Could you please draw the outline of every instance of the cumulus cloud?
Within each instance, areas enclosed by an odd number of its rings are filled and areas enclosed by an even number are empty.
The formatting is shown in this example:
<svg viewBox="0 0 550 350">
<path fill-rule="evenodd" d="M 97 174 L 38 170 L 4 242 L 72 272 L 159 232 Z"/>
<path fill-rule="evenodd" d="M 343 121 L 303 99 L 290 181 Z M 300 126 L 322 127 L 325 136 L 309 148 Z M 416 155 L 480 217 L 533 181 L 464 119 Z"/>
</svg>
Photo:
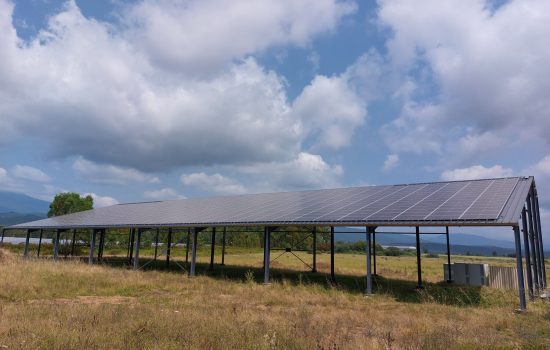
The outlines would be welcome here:
<svg viewBox="0 0 550 350">
<path fill-rule="evenodd" d="M 107 184 L 125 184 L 133 182 L 140 183 L 158 183 L 161 181 L 158 177 L 147 174 L 131 168 L 117 167 L 119 166 L 98 164 L 82 158 L 79 158 L 74 161 L 72 166 L 74 171 L 93 182 Z"/>
<path fill-rule="evenodd" d="M 546 97 L 550 87 L 550 67 L 547 63 L 550 59 L 550 48 L 547 44 L 547 34 L 550 30 L 550 2 L 530 0 L 505 2 L 501 7 L 492 8 L 487 5 L 487 1 L 431 1 L 381 0 L 378 18 L 393 34 L 387 45 L 389 59 L 394 69 L 413 81 L 411 90 L 404 102 L 400 116 L 385 127 L 386 139 L 394 151 L 441 152 L 456 148 L 459 153 L 461 144 L 453 141 L 468 134 L 478 136 L 484 145 L 498 138 L 507 140 L 521 138 L 530 143 L 535 135 L 550 144 L 550 100 Z"/>
<path fill-rule="evenodd" d="M 94 208 L 98 208 L 103 207 L 119 204 L 118 200 L 112 197 L 106 196 L 101 196 L 97 195 L 94 193 L 85 193 L 84 196 L 88 196 L 89 195 L 93 198 L 94 204 Z"/>
<path fill-rule="evenodd" d="M 314 132 L 314 137 L 316 145 L 336 149 L 350 144 L 353 131 L 362 124 L 366 115 L 366 107 L 364 99 L 355 92 L 344 77 L 334 77 L 316 76 L 309 86 L 308 85 L 294 103 L 294 112 L 302 118 L 306 127 Z"/>
<path fill-rule="evenodd" d="M 508 177 L 513 176 L 514 173 L 512 169 L 508 168 L 505 168 L 500 165 L 496 165 L 491 167 L 485 167 L 481 165 L 476 165 L 470 167 L 444 171 L 441 175 L 441 179 L 445 181 L 468 180 L 478 179 L 495 178 Z"/>
<path fill-rule="evenodd" d="M 294 113 L 287 99 L 284 79 L 259 65 L 250 55 L 277 45 L 306 45 L 318 35 L 333 30 L 344 16 L 353 12 L 356 6 L 352 2 L 331 0 L 283 1 L 189 1 L 184 4 L 172 1 L 144 1 L 126 5 L 119 15 L 121 24 L 108 24 L 83 16 L 75 2 L 68 1 L 61 12 L 51 17 L 48 25 L 32 41 L 24 42 L 18 37 L 12 22 L 13 5 L 6 0 L 0 0 L 0 26 L 2 34 L 0 41 L 0 128 L 7 134 L 0 142 L 9 142 L 22 135 L 30 135 L 45 145 L 44 151 L 55 158 L 80 157 L 98 164 L 111 164 L 144 172 L 165 171 L 181 166 L 200 165 L 239 164 L 290 160 L 298 154 L 305 137 L 321 127 L 304 111 L 309 129 L 304 128 L 300 113 Z M 355 107 L 336 109 L 327 129 L 335 128 L 349 134 L 362 115 Z M 344 90 L 333 102 L 356 102 L 345 91 L 345 84 L 331 78 L 319 79 L 316 95 L 328 84 Z M 345 136 L 336 133 L 330 145 L 346 144 Z"/>
<path fill-rule="evenodd" d="M 186 174 L 181 175 L 181 181 L 184 185 L 196 187 L 202 190 L 213 193 L 220 194 L 229 194 L 233 195 L 246 193 L 247 191 L 244 186 L 237 181 L 217 173 L 215 174 L 209 175 L 203 172 L 198 173 Z"/>
<path fill-rule="evenodd" d="M 527 175 L 534 176 L 537 187 L 537 191 L 539 195 L 539 199 L 546 205 L 550 205 L 550 155 L 547 155 L 540 160 L 534 164 L 528 167 L 524 170 L 524 174 Z"/>
<path fill-rule="evenodd" d="M 248 166 L 239 167 L 240 172 L 247 175 L 251 175 L 255 181 L 255 185 L 256 191 L 296 190 L 316 188 L 324 188 L 338 186 L 340 177 L 343 175 L 343 168 L 339 165 L 330 165 L 319 155 L 312 154 L 305 152 L 301 152 L 295 159 L 285 162 L 280 162 L 264 163 Z"/>
<path fill-rule="evenodd" d="M 271 46 L 292 45 L 304 46 L 321 33 L 334 30 L 343 16 L 353 13 L 357 7 L 352 1 L 312 0 L 298 1 L 290 0 L 268 1 L 226 0 L 200 0 L 181 2 L 166 0 L 159 1 L 143 1 L 135 5 L 131 5 L 123 19 L 130 28 L 126 34 L 130 41 L 148 55 L 157 64 L 179 72 L 183 71 L 188 73 L 207 72 L 218 69 L 232 60 L 256 52 L 260 52 Z"/>
<path fill-rule="evenodd" d="M 41 170 L 33 167 L 21 165 L 16 165 L 11 171 L 12 176 L 16 178 L 36 182 L 49 182 L 52 180 L 50 176 L 45 173 Z"/>
<path fill-rule="evenodd" d="M 397 154 L 389 154 L 384 162 L 383 169 L 385 171 L 389 171 L 396 167 L 398 165 L 399 161 L 399 155 Z"/>
<path fill-rule="evenodd" d="M 145 191 L 144 193 L 144 197 L 148 199 L 157 200 L 163 200 L 182 199 L 186 198 L 186 197 L 180 194 L 175 190 L 171 188 L 164 188 L 157 190 Z"/>
<path fill-rule="evenodd" d="M 6 169 L 0 167 L 0 183 L 3 183 L 7 180 L 8 176 L 7 170 L 4 170 Z"/>
</svg>

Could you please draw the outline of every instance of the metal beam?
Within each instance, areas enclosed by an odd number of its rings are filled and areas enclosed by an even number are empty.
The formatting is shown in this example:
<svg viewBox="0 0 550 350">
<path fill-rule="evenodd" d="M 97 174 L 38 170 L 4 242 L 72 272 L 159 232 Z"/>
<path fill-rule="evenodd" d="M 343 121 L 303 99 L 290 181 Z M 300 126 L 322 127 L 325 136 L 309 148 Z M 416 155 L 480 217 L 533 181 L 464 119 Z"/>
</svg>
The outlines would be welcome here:
<svg viewBox="0 0 550 350">
<path fill-rule="evenodd" d="M 54 260 L 58 260 L 59 256 L 59 244 L 61 229 L 57 229 L 56 232 L 54 244 Z"/>
<path fill-rule="evenodd" d="M 224 266 L 225 264 L 225 258 L 226 240 L 226 227 L 223 228 L 222 239 L 222 251 L 221 266 Z"/>
<path fill-rule="evenodd" d="M 139 262 L 140 250 L 141 238 L 142 230 L 138 228 L 136 234 L 137 232 L 137 236 L 135 240 L 135 250 L 133 262 L 133 266 L 134 270 L 140 269 L 139 268 Z"/>
<path fill-rule="evenodd" d="M 170 259 L 172 240 L 172 228 L 169 228 L 168 231 L 167 241 L 166 260 L 166 267 L 168 268 L 170 265 Z"/>
<path fill-rule="evenodd" d="M 447 255 L 448 275 L 447 283 L 451 283 L 453 282 L 452 275 L 451 258 L 450 247 L 449 228 L 450 227 L 446 226 L 446 235 Z"/>
<path fill-rule="evenodd" d="M 191 234 L 191 230 L 189 227 L 187 233 L 186 247 L 186 251 L 185 262 L 188 263 L 189 252 L 190 238 Z"/>
<path fill-rule="evenodd" d="M 312 248 L 312 255 L 313 260 L 312 265 L 312 272 L 317 272 L 317 259 L 316 255 L 317 249 L 317 231 L 315 226 L 314 225 L 312 232 L 313 241 Z"/>
<path fill-rule="evenodd" d="M 88 262 L 89 264 L 93 264 L 94 256 L 94 252 L 96 240 L 96 234 L 97 230 L 96 229 L 92 229 L 91 237 L 90 242 L 89 260 Z"/>
<path fill-rule="evenodd" d="M 158 252 L 159 238 L 159 228 L 157 228 L 156 231 L 155 242 L 154 259 L 156 261 L 158 256 Z"/>
<path fill-rule="evenodd" d="M 371 295 L 372 293 L 372 281 L 371 260 L 371 229 L 370 227 L 366 227 L 366 243 L 367 241 L 366 248 L 366 284 L 365 295 Z"/>
<path fill-rule="evenodd" d="M 334 257 L 335 243 L 334 234 L 335 236 L 334 228 L 335 227 L 331 226 L 330 237 L 330 258 L 331 278 L 331 282 L 334 283 L 335 281 L 335 262 Z"/>
<path fill-rule="evenodd" d="M 214 227 L 212 228 L 211 241 L 211 246 L 210 263 L 209 270 L 213 270 L 214 266 L 215 247 L 216 228 Z"/>
<path fill-rule="evenodd" d="M 74 229 L 73 228 L 73 233 L 71 245 L 71 257 L 74 257 L 75 248 L 76 232 L 78 230 Z"/>
<path fill-rule="evenodd" d="M 135 238 L 136 228 L 132 228 L 130 233 L 129 248 L 129 263 L 131 264 L 133 260 L 134 250 Z"/>
<path fill-rule="evenodd" d="M 518 226 L 514 226 L 513 230 L 514 230 L 515 245 L 516 257 L 517 277 L 518 281 L 518 289 L 520 305 L 519 311 L 524 311 L 526 308 L 526 303 L 524 286 L 524 282 L 522 262 L 521 246 L 520 235 Z"/>
<path fill-rule="evenodd" d="M 269 284 L 270 272 L 270 244 L 271 230 L 269 227 L 265 227 L 264 230 L 264 284 Z"/>
<path fill-rule="evenodd" d="M 31 230 L 27 229 L 26 232 L 26 236 L 25 240 L 24 251 L 23 255 L 24 257 L 28 257 L 28 253 L 30 237 Z"/>
<path fill-rule="evenodd" d="M 418 290 L 423 288 L 422 283 L 421 259 L 420 246 L 420 233 L 419 228 L 420 227 L 416 226 L 416 247 L 417 267 L 417 276 L 418 282 L 417 286 Z"/>
<path fill-rule="evenodd" d="M 538 236 L 536 230 L 534 229 L 535 225 L 534 218 L 534 209 L 532 193 L 527 197 L 527 210 L 530 236 L 532 237 L 534 245 L 534 252 L 533 261 L 535 269 L 534 273 L 535 277 L 535 285 L 538 292 L 542 287 L 542 276 L 540 259 L 539 242 Z"/>
<path fill-rule="evenodd" d="M 192 253 L 192 257 L 191 264 L 189 272 L 189 277 L 193 277 L 195 276 L 196 258 L 196 254 L 198 242 L 198 232 L 197 228 L 195 228 L 191 231 L 193 231 L 193 238 Z"/>
<path fill-rule="evenodd" d="M 525 268 L 527 276 L 528 292 L 530 300 L 533 300 L 534 298 L 533 286 L 532 271 L 531 254 L 529 244 L 529 236 L 527 226 L 526 213 L 525 206 L 522 211 L 522 215 L 521 219 L 522 223 L 522 228 L 524 240 L 524 247 L 526 264 L 526 268 Z"/>
<path fill-rule="evenodd" d="M 99 263 L 100 262 L 102 261 L 105 239 L 105 229 L 101 229 L 100 232 L 100 236 L 99 243 L 97 259 Z"/>
<path fill-rule="evenodd" d="M 377 275 L 376 255 L 376 228 L 373 227 L 371 231 L 372 231 L 372 247 L 373 257 L 372 255 L 373 261 L 373 275 Z"/>
<path fill-rule="evenodd" d="M 547 281 L 545 265 L 545 261 L 544 248 L 542 234 L 540 214 L 538 196 L 536 189 L 534 191 L 534 200 L 535 210 L 534 212 L 537 224 L 537 230 L 539 234 L 540 257 L 541 261 L 542 273 L 542 287 L 545 288 L 547 287 Z"/>
<path fill-rule="evenodd" d="M 39 242 L 37 252 L 37 257 L 41 256 L 40 255 L 41 246 L 43 234 L 43 229 L 40 229 L 39 240 Z"/>
<path fill-rule="evenodd" d="M 533 228 L 536 251 L 538 267 L 538 273 L 539 289 L 545 289 L 544 277 L 544 273 L 543 252 L 542 253 L 543 248 L 541 244 L 541 239 L 539 231 L 537 217 L 536 212 L 535 199 L 534 187 L 531 188 L 530 204 L 531 217 Z"/>
</svg>

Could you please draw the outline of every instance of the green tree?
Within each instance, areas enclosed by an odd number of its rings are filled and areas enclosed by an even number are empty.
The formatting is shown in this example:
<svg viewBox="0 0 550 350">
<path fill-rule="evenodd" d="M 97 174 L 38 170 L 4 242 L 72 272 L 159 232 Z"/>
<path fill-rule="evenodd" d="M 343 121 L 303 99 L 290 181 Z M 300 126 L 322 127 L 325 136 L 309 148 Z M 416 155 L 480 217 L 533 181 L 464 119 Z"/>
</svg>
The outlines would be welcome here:
<svg viewBox="0 0 550 350">
<path fill-rule="evenodd" d="M 49 207 L 48 216 L 49 217 L 64 215 L 83 211 L 93 209 L 93 199 L 90 195 L 83 197 L 80 196 L 80 194 L 72 192 L 66 192 L 57 194 L 52 202 Z"/>
</svg>

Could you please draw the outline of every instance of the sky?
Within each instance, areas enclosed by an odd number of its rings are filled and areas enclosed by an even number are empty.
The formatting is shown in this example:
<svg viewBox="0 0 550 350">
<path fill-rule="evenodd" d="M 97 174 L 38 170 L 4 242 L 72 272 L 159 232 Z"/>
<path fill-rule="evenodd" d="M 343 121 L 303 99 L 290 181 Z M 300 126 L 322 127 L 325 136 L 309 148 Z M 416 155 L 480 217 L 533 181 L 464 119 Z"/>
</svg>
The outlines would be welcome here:
<svg viewBox="0 0 550 350">
<path fill-rule="evenodd" d="M 68 191 L 93 194 L 96 207 L 128 202 L 363 185 L 391 184 L 524 175 L 535 175 L 542 208 L 543 226 L 550 227 L 550 2 L 539 0 L 484 1 L 480 0 L 384 0 L 374 1 L 300 0 L 255 1 L 241 0 L 97 0 L 93 1 L 29 0 L 0 0 L 0 189 L 22 193 L 50 201 L 57 192 Z"/>
</svg>

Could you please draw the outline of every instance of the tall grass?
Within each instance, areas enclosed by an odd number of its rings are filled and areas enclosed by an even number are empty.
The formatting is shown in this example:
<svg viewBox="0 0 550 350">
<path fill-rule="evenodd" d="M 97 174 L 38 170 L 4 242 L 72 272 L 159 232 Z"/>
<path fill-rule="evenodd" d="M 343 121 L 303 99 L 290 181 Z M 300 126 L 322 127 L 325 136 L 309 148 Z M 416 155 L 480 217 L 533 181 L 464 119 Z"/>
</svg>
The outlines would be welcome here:
<svg viewBox="0 0 550 350">
<path fill-rule="evenodd" d="M 226 263 L 245 262 L 244 267 L 226 266 L 207 274 L 207 264 L 201 264 L 199 277 L 190 279 L 178 270 L 160 271 L 156 270 L 136 271 L 108 266 L 89 266 L 78 261 L 61 261 L 23 259 L 0 249 L 0 348 L 17 349 L 183 349 L 270 349 L 277 348 L 300 349 L 407 349 L 496 347 L 501 348 L 546 348 L 550 342 L 550 305 L 541 301 L 529 304 L 529 312 L 519 315 L 513 312 L 516 301 L 515 292 L 485 288 L 475 290 L 429 282 L 426 289 L 416 293 L 413 281 L 404 280 L 402 273 L 388 274 L 378 278 L 377 293 L 369 298 L 362 295 L 360 260 L 354 260 L 358 266 L 354 271 L 351 257 L 336 256 L 341 265 L 338 285 L 334 286 L 324 281 L 321 274 L 307 274 L 300 265 L 282 264 L 287 270 L 274 269 L 275 281 L 267 286 L 253 282 L 259 274 L 257 254 L 240 254 L 226 256 Z M 379 265 L 389 270 L 408 265 L 408 260 L 390 258 Z M 467 298 L 478 298 L 467 303 Z"/>
</svg>

